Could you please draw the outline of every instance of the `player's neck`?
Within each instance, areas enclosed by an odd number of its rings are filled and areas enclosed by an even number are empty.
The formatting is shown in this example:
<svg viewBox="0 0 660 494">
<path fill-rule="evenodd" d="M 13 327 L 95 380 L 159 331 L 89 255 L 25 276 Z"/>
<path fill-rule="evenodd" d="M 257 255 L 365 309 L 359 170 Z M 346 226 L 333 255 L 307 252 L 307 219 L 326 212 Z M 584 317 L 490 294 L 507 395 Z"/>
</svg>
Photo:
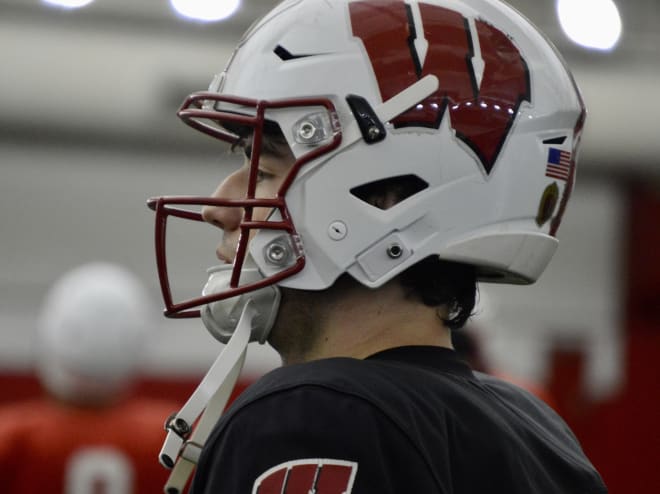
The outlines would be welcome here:
<svg viewBox="0 0 660 494">
<path fill-rule="evenodd" d="M 327 315 L 324 326 L 316 343 L 305 355 L 290 356 L 284 359 L 286 363 L 302 362 L 334 357 L 348 357 L 362 359 L 384 350 L 402 346 L 417 345 L 438 346 L 452 348 L 450 332 L 444 325 L 435 308 L 425 306 L 419 302 L 404 297 L 399 285 L 390 285 L 375 291 L 363 290 L 339 301 Z"/>
</svg>

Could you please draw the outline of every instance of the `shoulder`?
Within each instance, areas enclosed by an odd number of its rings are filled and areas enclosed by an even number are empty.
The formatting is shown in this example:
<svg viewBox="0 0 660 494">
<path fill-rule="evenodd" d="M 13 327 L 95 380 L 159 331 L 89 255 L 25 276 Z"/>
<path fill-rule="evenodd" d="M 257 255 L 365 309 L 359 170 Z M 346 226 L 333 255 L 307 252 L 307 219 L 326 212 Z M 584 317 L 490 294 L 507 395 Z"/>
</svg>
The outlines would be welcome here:
<svg viewBox="0 0 660 494">
<path fill-rule="evenodd" d="M 359 485 L 367 480 L 376 491 L 384 493 L 402 492 L 395 487 L 396 477 L 382 476 L 382 472 L 401 468 L 414 474 L 422 486 L 431 481 L 432 476 L 401 420 L 384 405 L 382 388 L 390 385 L 376 366 L 366 362 L 349 359 L 330 359 L 277 369 L 262 378 L 239 397 L 219 423 L 209 440 L 200 460 L 193 492 L 213 492 L 215 478 L 231 478 L 231 486 L 224 485 L 228 492 L 249 492 L 265 478 L 287 471 L 295 472 L 336 471 L 343 481 L 355 477 L 355 492 L 370 492 L 368 488 Z M 344 484 L 340 492 L 352 492 Z M 249 466 L 242 460 L 250 457 Z"/>
<path fill-rule="evenodd" d="M 44 424 L 54 423 L 56 418 L 61 417 L 60 409 L 49 400 L 31 400 L 23 402 L 17 403 L 0 407 L 0 437 L 6 438 L 9 434 L 28 433 Z"/>
<path fill-rule="evenodd" d="M 392 383 L 391 373 L 386 369 L 387 363 L 347 358 L 330 358 L 278 368 L 268 373 L 246 390 L 237 403 L 254 400 L 269 394 L 278 393 L 300 387 L 305 387 L 309 389 L 317 388 L 335 391 L 357 396 L 371 393 L 375 386 L 382 386 L 389 387 Z"/>
<path fill-rule="evenodd" d="M 377 360 L 361 360 L 349 358 L 332 358 L 278 368 L 265 375 L 241 394 L 229 410 L 224 422 L 232 422 L 236 415 L 267 414 L 273 413 L 281 416 L 282 407 L 288 410 L 288 416 L 315 423 L 320 421 L 351 417 L 350 423 L 346 423 L 346 427 L 361 430 L 362 426 L 358 420 L 357 410 L 361 411 L 367 420 L 372 420 L 376 417 L 408 432 L 409 414 L 416 413 L 426 400 L 423 383 L 426 378 L 422 369 L 395 361 Z M 450 392 L 449 387 L 435 385 L 434 388 Z M 295 426 L 299 423 L 294 420 L 290 426 Z M 347 415 L 347 408 L 354 411 Z"/>
<path fill-rule="evenodd" d="M 548 401 L 542 399 L 539 394 L 530 389 L 510 380 L 483 373 L 474 373 L 479 381 L 487 390 L 506 402 L 513 409 L 562 434 L 569 436 L 571 440 L 575 440 L 575 437 L 570 429 L 564 421 L 551 405 Z"/>
<path fill-rule="evenodd" d="M 434 384 L 435 393 L 463 392 L 465 380 L 456 375 L 428 368 L 418 362 L 409 362 L 392 359 L 358 359 L 341 357 L 320 360 L 278 368 L 265 375 L 243 393 L 236 402 L 236 406 L 240 407 L 266 396 L 284 393 L 290 390 L 303 388 L 312 393 L 332 392 L 342 394 L 349 398 L 368 401 L 377 406 L 388 408 L 393 399 L 404 401 L 410 399 L 426 382 Z M 474 378 L 470 372 L 469 377 Z"/>
<path fill-rule="evenodd" d="M 378 363 L 346 358 L 333 358 L 279 368 L 266 375 L 245 391 L 235 402 L 221 421 L 220 428 L 226 428 L 244 421 L 250 422 L 254 416 L 260 417 L 260 429 L 269 430 L 264 424 L 265 417 L 273 417 L 273 425 L 283 435 L 298 429 L 305 434 L 311 434 L 315 431 L 327 432 L 333 425 L 342 422 L 341 430 L 333 431 L 332 440 L 344 434 L 350 436 L 363 433 L 366 424 L 372 425 L 381 422 L 397 426 L 398 419 L 387 398 L 400 383 Z"/>
</svg>

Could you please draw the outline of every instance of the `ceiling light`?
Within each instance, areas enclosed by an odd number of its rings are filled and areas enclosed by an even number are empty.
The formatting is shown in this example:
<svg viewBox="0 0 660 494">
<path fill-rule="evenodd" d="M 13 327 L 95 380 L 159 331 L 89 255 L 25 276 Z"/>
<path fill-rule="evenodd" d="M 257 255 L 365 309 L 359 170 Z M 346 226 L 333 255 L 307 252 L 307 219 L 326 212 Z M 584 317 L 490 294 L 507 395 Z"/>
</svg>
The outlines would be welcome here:
<svg viewBox="0 0 660 494">
<path fill-rule="evenodd" d="M 557 0 L 556 8 L 561 26 L 565 33 L 573 42 L 588 48 L 603 50 L 611 50 L 618 43 L 622 30 L 622 24 L 620 15 L 617 7 L 613 0 Z"/>
<path fill-rule="evenodd" d="M 222 20 L 232 15 L 237 9 L 241 0 L 170 0 L 172 7 L 181 15 L 190 19 L 209 22 Z"/>
<path fill-rule="evenodd" d="M 42 2 L 52 5 L 67 8 L 76 8 L 83 7 L 91 3 L 94 0 L 42 0 Z"/>
</svg>

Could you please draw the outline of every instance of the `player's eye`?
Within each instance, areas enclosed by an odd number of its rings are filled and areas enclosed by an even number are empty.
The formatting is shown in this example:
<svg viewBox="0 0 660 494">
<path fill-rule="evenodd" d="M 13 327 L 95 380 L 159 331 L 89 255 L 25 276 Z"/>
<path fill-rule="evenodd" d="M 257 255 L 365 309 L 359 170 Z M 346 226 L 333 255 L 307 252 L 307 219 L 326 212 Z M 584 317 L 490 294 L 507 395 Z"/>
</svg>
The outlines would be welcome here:
<svg viewBox="0 0 660 494">
<path fill-rule="evenodd" d="M 257 175 L 256 179 L 257 183 L 258 183 L 274 178 L 275 175 L 266 171 L 260 169 L 257 171 Z"/>
</svg>

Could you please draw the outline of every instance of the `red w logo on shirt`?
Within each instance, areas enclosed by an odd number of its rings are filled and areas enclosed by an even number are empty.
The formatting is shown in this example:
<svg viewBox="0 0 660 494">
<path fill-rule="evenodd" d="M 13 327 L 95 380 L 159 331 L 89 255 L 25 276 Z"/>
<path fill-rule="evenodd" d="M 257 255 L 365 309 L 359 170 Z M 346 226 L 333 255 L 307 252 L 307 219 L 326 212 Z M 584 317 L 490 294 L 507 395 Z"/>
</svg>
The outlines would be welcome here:
<svg viewBox="0 0 660 494">
<path fill-rule="evenodd" d="M 363 0 L 349 4 L 353 34 L 361 39 L 370 58 L 383 101 L 389 99 L 428 74 L 434 74 L 439 80 L 440 88 L 436 93 L 392 121 L 394 127 L 418 126 L 439 129 L 444 114 L 448 109 L 455 134 L 473 150 L 481 162 L 486 173 L 490 173 L 514 121 L 522 101 L 531 101 L 531 90 L 527 66 L 519 51 L 506 34 L 489 24 L 477 19 L 466 19 L 462 14 L 439 6 L 422 3 L 410 6 L 401 0 Z"/>
<path fill-rule="evenodd" d="M 268 470 L 258 477 L 253 486 L 253 494 L 350 494 L 352 490 L 354 479 L 359 465 L 355 462 L 327 459 L 303 459 L 282 463 Z"/>
</svg>

